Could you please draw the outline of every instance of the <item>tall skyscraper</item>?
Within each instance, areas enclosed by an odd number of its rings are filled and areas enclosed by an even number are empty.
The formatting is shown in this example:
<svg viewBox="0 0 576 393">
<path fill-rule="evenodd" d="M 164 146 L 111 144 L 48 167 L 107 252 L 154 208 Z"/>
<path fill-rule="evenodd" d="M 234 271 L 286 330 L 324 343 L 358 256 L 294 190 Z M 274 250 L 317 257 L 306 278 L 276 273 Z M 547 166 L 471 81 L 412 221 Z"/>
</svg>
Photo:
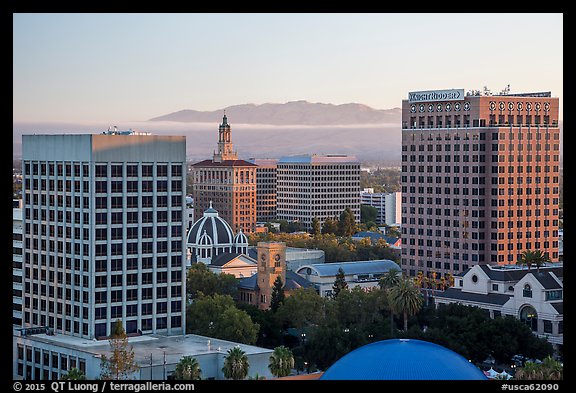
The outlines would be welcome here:
<svg viewBox="0 0 576 393">
<path fill-rule="evenodd" d="M 277 159 L 262 159 L 252 158 L 247 161 L 257 165 L 256 172 L 256 181 L 257 185 L 256 190 L 256 219 L 260 222 L 265 222 L 277 219 L 276 218 L 277 188 Z"/>
<path fill-rule="evenodd" d="M 277 217 L 284 220 L 301 222 L 307 230 L 311 228 L 312 221 L 316 216 L 322 224 L 327 218 L 338 218 L 347 207 L 351 208 L 358 223 L 360 219 L 360 163 L 354 156 L 342 155 L 306 155 L 302 156 L 282 157 L 277 163 Z"/>
<path fill-rule="evenodd" d="M 118 318 L 128 334 L 150 333 L 185 334 L 185 279 L 186 247 L 184 211 L 185 207 L 185 137 L 144 135 L 133 132 L 108 132 L 94 135 L 23 135 L 23 218 L 24 258 L 22 328 L 49 326 L 57 333 L 90 339 L 107 337 Z"/>
<path fill-rule="evenodd" d="M 214 152 L 213 159 L 199 162 L 192 165 L 194 210 L 194 217 L 202 217 L 204 211 L 210 208 L 210 203 L 218 211 L 220 216 L 231 225 L 234 231 L 241 229 L 246 233 L 254 233 L 256 222 L 256 165 L 247 161 L 238 159 L 238 155 L 233 149 L 231 137 L 231 129 L 225 114 L 222 123 L 219 128 L 218 151 Z"/>
<path fill-rule="evenodd" d="M 465 95 L 463 89 L 413 92 L 402 103 L 402 269 L 413 277 L 420 271 L 429 274 L 433 271 L 441 274 L 460 273 L 475 264 L 515 264 L 523 251 L 539 249 L 547 253 L 553 262 L 558 261 L 559 158 L 560 131 L 558 123 L 559 99 L 551 96 L 550 92 L 515 94 L 504 91 L 498 94 L 474 92 Z"/>
</svg>

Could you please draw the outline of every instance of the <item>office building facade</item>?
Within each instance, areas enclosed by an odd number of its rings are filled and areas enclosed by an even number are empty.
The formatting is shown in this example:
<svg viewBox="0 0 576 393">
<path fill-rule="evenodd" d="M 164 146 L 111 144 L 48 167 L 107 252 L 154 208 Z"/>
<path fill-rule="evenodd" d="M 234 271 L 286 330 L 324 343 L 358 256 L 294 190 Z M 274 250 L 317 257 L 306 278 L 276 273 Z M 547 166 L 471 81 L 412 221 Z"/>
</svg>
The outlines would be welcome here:
<svg viewBox="0 0 576 393">
<path fill-rule="evenodd" d="M 463 89 L 413 92 L 402 103 L 402 269 L 412 277 L 421 271 L 428 275 L 432 272 L 457 274 L 476 264 L 490 264 L 494 265 L 515 264 L 523 251 L 539 249 L 547 253 L 553 262 L 558 262 L 558 228 L 560 132 L 558 124 L 559 100 L 551 96 L 551 92 L 518 94 L 464 93 Z"/>
<path fill-rule="evenodd" d="M 256 165 L 256 216 L 257 222 L 268 222 L 276 219 L 277 191 L 277 159 L 263 159 L 251 158 L 248 161 Z"/>
<path fill-rule="evenodd" d="M 360 163 L 354 156 L 342 155 L 306 155 L 302 156 L 281 157 L 277 165 L 277 219 L 299 222 L 307 229 L 312 228 L 312 221 L 316 216 L 322 224 L 327 218 L 338 218 L 343 211 L 349 207 L 354 214 L 356 222 L 360 222 Z"/>
<path fill-rule="evenodd" d="M 24 288 L 22 318 L 23 335 L 29 328 L 46 327 L 55 333 L 91 339 L 108 337 L 115 320 L 120 319 L 128 335 L 147 333 L 183 334 L 185 330 L 185 279 L 186 247 L 184 210 L 185 206 L 185 137 L 143 135 L 127 132 L 87 135 L 23 135 L 23 272 Z"/>
</svg>

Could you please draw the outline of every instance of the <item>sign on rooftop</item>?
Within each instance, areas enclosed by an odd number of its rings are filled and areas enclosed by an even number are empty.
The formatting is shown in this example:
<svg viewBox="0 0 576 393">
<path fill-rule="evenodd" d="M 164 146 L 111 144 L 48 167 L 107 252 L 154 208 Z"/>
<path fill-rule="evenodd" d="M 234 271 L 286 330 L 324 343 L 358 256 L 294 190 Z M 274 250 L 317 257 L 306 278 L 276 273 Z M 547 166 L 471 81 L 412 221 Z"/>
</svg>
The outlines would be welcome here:
<svg viewBox="0 0 576 393">
<path fill-rule="evenodd" d="M 449 90 L 440 90 L 426 91 L 408 92 L 408 98 L 410 103 L 418 102 L 437 101 L 447 101 L 464 100 L 464 89 L 451 89 Z"/>
</svg>

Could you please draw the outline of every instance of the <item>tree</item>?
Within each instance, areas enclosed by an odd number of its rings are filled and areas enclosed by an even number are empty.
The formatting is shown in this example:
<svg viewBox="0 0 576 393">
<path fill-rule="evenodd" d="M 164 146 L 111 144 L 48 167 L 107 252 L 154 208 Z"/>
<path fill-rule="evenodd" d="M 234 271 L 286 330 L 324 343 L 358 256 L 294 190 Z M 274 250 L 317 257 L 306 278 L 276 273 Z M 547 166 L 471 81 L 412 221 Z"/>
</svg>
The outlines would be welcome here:
<svg viewBox="0 0 576 393">
<path fill-rule="evenodd" d="M 333 290 L 332 297 L 335 298 L 337 297 L 339 293 L 343 290 L 347 290 L 348 289 L 348 285 L 345 278 L 345 273 L 341 266 L 338 270 L 333 286 Z"/>
<path fill-rule="evenodd" d="M 317 216 L 312 219 L 312 232 L 313 236 L 317 236 L 320 235 L 321 231 L 321 226 L 320 221 Z"/>
<path fill-rule="evenodd" d="M 249 368 L 249 364 L 247 356 L 245 352 L 238 346 L 229 349 L 224 359 L 224 365 L 222 370 L 226 379 L 241 380 L 245 379 L 248 373 Z"/>
<path fill-rule="evenodd" d="M 86 380 L 86 377 L 84 373 L 80 370 L 79 369 L 74 367 L 69 369 L 66 374 L 62 375 L 61 380 Z"/>
<path fill-rule="evenodd" d="M 396 286 L 395 286 L 390 289 L 390 296 L 391 306 L 395 313 L 403 314 L 404 318 L 404 331 L 407 331 L 408 327 L 408 316 L 415 315 L 420 309 L 423 303 L 423 299 L 419 289 L 415 286 L 413 281 L 407 277 L 402 277 Z"/>
<path fill-rule="evenodd" d="M 244 311 L 240 310 L 236 307 L 233 299 L 228 295 L 216 295 L 210 296 L 205 296 L 198 299 L 188 306 L 187 319 L 187 327 L 188 333 L 196 334 L 249 344 L 255 344 L 259 328 L 259 324 L 253 323 L 249 315 Z"/>
<path fill-rule="evenodd" d="M 401 278 L 401 274 L 400 270 L 396 269 L 391 269 L 383 275 L 380 279 L 378 284 L 382 290 L 386 291 L 386 296 L 390 305 L 391 303 L 390 289 L 398 285 Z M 390 310 L 390 332 L 391 336 L 394 336 L 393 332 L 394 330 L 394 308 L 391 306 L 389 306 Z"/>
<path fill-rule="evenodd" d="M 285 300 L 283 304 L 279 307 L 276 313 L 278 320 L 287 327 L 293 327 L 300 330 L 306 326 L 316 324 L 320 324 L 324 317 L 324 304 L 325 300 L 312 288 L 298 288 L 291 293 Z"/>
<path fill-rule="evenodd" d="M 271 299 L 271 303 L 270 307 L 272 312 L 276 312 L 281 303 L 283 303 L 285 298 L 285 293 L 283 287 L 283 283 L 281 277 L 277 276 L 274 282 L 272 290 Z"/>
<path fill-rule="evenodd" d="M 174 374 L 174 379 L 179 380 L 201 380 L 201 370 L 197 361 L 193 356 L 183 356 L 180 360 L 176 366 Z"/>
<path fill-rule="evenodd" d="M 232 274 L 220 274 L 214 273 L 209 270 L 208 266 L 203 263 L 195 263 L 188 269 L 187 278 L 187 293 L 193 298 L 197 298 L 202 295 L 209 296 L 216 294 L 227 295 L 234 297 L 237 292 L 238 280 Z"/>
<path fill-rule="evenodd" d="M 356 226 L 356 222 L 354 214 L 349 206 L 340 214 L 340 219 L 338 224 L 339 234 L 342 236 L 352 236 L 355 232 Z"/>
<path fill-rule="evenodd" d="M 361 219 L 361 223 L 367 224 L 367 227 L 372 226 L 368 224 L 370 224 L 375 223 L 378 214 L 378 210 L 374 207 L 370 205 L 366 205 L 362 204 L 360 207 Z"/>
<path fill-rule="evenodd" d="M 112 330 L 109 341 L 112 353 L 110 357 L 103 355 L 101 359 L 101 378 L 107 380 L 113 379 L 116 380 L 121 380 L 132 379 L 134 375 L 140 368 L 135 361 L 135 356 L 133 348 L 128 342 L 127 336 L 120 320 L 117 320 Z"/>
<path fill-rule="evenodd" d="M 322 226 L 322 234 L 336 234 L 338 231 L 338 222 L 336 219 L 332 218 L 327 218 L 324 222 Z"/>
<path fill-rule="evenodd" d="M 529 361 L 522 367 L 517 369 L 515 373 L 514 378 L 518 380 L 563 380 L 563 364 L 560 362 L 553 359 L 549 356 L 547 356 L 540 365 Z"/>
<path fill-rule="evenodd" d="M 270 362 L 268 367 L 273 375 L 277 377 L 281 377 L 288 376 L 294 366 L 294 357 L 290 349 L 284 346 L 280 346 L 275 348 L 273 353 L 269 359 Z"/>
<path fill-rule="evenodd" d="M 520 258 L 518 259 L 517 264 L 522 265 L 526 265 L 530 271 L 531 265 L 536 265 L 537 269 L 537 272 L 539 272 L 540 267 L 546 263 L 552 262 L 551 261 L 547 253 L 545 253 L 541 250 L 529 250 L 523 251 Z"/>
</svg>

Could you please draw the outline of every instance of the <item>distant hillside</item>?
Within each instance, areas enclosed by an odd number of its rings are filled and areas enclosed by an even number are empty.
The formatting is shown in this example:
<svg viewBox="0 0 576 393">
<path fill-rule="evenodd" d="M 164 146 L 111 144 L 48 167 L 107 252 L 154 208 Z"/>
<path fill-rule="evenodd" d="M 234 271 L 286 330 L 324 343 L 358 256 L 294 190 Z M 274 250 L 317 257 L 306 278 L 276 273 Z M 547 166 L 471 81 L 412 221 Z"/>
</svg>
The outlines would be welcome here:
<svg viewBox="0 0 576 393">
<path fill-rule="evenodd" d="M 298 125 L 344 125 L 400 123 L 401 119 L 401 108 L 382 110 L 374 109 L 365 105 L 353 103 L 339 105 L 319 103 L 312 103 L 305 101 L 293 101 L 283 104 L 267 103 L 262 105 L 248 104 L 236 105 L 214 111 L 182 110 L 150 119 L 150 121 L 161 121 L 213 123 L 221 118 L 224 110 L 225 110 L 231 124 Z"/>
</svg>

